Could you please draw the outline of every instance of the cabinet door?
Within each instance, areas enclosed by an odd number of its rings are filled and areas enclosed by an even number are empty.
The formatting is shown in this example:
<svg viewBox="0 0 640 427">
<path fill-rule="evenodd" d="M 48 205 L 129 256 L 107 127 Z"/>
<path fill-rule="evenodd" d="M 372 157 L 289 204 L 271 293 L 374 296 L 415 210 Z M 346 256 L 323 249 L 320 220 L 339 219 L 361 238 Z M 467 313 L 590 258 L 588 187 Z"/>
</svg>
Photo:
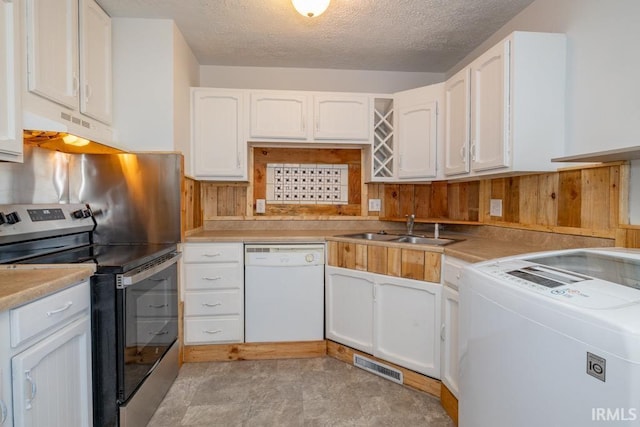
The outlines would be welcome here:
<svg viewBox="0 0 640 427">
<path fill-rule="evenodd" d="M 373 350 L 373 289 L 374 283 L 372 274 L 345 269 L 326 266 L 326 337 L 334 341 L 371 354 Z"/>
<path fill-rule="evenodd" d="M 442 321 L 440 339 L 441 337 L 441 380 L 454 395 L 459 399 L 458 376 L 458 313 L 459 301 L 458 292 L 454 289 L 444 285 L 442 297 Z"/>
<path fill-rule="evenodd" d="M 437 102 L 431 102 L 407 108 L 399 108 L 399 124 L 398 128 L 399 142 L 399 155 L 398 178 L 411 178 L 409 179 L 436 177 L 436 140 Z"/>
<path fill-rule="evenodd" d="M 385 276 L 377 276 L 375 295 L 374 329 L 375 331 L 373 355 L 435 378 L 440 378 L 440 340 L 438 334 L 441 320 L 440 311 L 441 285 L 438 284 Z"/>
<path fill-rule="evenodd" d="M 283 93 L 253 92 L 250 97 L 250 137 L 257 138 L 308 139 L 307 127 L 308 105 L 307 95 L 297 94 L 292 93 L 288 94 Z"/>
<path fill-rule="evenodd" d="M 438 84 L 394 94 L 394 103 L 397 111 L 396 130 L 398 138 L 397 177 L 401 179 L 412 179 L 435 178 L 437 165 L 438 125 L 438 106 L 442 98 L 443 84 Z"/>
<path fill-rule="evenodd" d="M 90 426 L 92 421 L 91 361 L 90 323 L 89 316 L 85 316 L 12 358 L 14 409 L 14 427 L 34 426 Z"/>
<path fill-rule="evenodd" d="M 369 98 L 365 96 L 316 95 L 314 98 L 314 139 L 359 140 L 368 140 L 370 133 L 370 119 Z"/>
<path fill-rule="evenodd" d="M 479 171 L 505 167 L 509 167 L 509 99 L 510 77 L 509 67 L 510 41 L 496 45 L 471 64 L 471 167 L 473 171 Z"/>
<path fill-rule="evenodd" d="M 246 179 L 246 143 L 242 134 L 243 92 L 230 90 L 192 89 L 192 161 L 194 176 L 206 179 L 235 180 Z"/>
<path fill-rule="evenodd" d="M 15 161 L 22 161 L 23 139 L 22 135 L 21 122 L 22 113 L 21 109 L 20 82 L 20 59 L 18 54 L 19 22 L 19 5 L 13 1 L 1 1 L 0 6 L 0 20 L 3 24 L 0 28 L 0 74 L 4 76 L 0 81 L 0 160 Z"/>
<path fill-rule="evenodd" d="M 79 84 L 78 67 L 78 0 L 26 0 L 27 20 L 26 24 L 27 42 L 28 90 L 55 102 L 75 110 L 78 110 L 78 88 Z"/>
<path fill-rule="evenodd" d="M 84 114 L 107 124 L 111 124 L 112 116 L 112 98 L 111 19 L 94 0 L 80 0 L 80 95 L 80 111 Z"/>
<path fill-rule="evenodd" d="M 469 173 L 469 138 L 470 130 L 469 126 L 470 112 L 470 68 L 465 68 L 447 81 L 445 85 L 445 162 L 444 171 L 446 175 L 453 175 Z"/>
</svg>

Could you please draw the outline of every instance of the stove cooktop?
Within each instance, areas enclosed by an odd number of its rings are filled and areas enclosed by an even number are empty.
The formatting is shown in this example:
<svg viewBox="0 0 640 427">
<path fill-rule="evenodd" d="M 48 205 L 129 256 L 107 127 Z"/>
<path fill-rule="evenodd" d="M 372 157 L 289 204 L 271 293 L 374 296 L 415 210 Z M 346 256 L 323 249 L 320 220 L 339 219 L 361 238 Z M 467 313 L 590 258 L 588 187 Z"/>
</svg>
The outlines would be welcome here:
<svg viewBox="0 0 640 427">
<path fill-rule="evenodd" d="M 162 244 L 117 244 L 101 245 L 95 244 L 66 250 L 50 254 L 27 259 L 17 262 L 23 264 L 63 264 L 86 263 L 93 263 L 97 265 L 97 273 L 114 274 L 122 273 L 133 269 L 169 252 L 176 250 L 177 245 L 172 243 L 164 243 Z"/>
</svg>

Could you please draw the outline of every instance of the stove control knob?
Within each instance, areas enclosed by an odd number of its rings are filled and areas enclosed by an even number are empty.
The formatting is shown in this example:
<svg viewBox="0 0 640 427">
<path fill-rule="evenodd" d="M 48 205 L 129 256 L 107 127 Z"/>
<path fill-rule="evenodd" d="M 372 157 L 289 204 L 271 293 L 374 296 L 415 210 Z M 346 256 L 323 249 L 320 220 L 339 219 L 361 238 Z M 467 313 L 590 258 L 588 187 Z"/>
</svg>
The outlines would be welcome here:
<svg viewBox="0 0 640 427">
<path fill-rule="evenodd" d="M 83 210 L 84 209 L 81 209 L 71 212 L 71 216 L 74 218 L 79 219 L 87 218 L 91 216 L 91 211 L 87 209 Z"/>
<path fill-rule="evenodd" d="M 5 214 L 1 212 L 0 213 L 0 225 L 7 223 L 7 218 Z"/>
<path fill-rule="evenodd" d="M 6 219 L 8 224 L 13 224 L 17 223 L 21 221 L 21 219 L 17 212 L 16 213 L 15 211 L 8 214 L 6 214 Z"/>
</svg>

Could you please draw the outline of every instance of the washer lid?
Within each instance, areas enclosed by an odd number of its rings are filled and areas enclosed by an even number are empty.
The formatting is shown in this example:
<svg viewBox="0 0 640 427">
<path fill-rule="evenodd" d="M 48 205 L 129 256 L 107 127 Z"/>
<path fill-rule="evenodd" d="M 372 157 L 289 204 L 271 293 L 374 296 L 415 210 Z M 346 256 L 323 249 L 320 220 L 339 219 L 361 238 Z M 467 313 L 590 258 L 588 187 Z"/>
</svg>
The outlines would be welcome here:
<svg viewBox="0 0 640 427">
<path fill-rule="evenodd" d="M 538 259 L 524 260 L 514 259 L 481 265 L 476 267 L 486 274 L 498 278 L 501 282 L 522 290 L 545 296 L 562 303 L 582 308 L 600 310 L 619 308 L 631 305 L 640 304 L 640 289 L 630 286 L 609 281 L 554 267 L 534 263 Z"/>
</svg>

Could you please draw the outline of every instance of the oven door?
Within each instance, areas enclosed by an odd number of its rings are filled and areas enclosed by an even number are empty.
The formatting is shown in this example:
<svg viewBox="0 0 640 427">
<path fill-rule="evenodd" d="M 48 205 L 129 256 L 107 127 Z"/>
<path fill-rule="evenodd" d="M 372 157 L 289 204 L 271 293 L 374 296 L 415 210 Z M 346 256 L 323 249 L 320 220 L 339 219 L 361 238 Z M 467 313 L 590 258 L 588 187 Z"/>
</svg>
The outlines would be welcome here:
<svg viewBox="0 0 640 427">
<path fill-rule="evenodd" d="M 118 399 L 120 403 L 126 402 L 151 373 L 157 364 L 178 337 L 178 321 L 177 254 L 175 256 L 155 266 L 143 268 L 132 274 L 119 275 L 116 279 L 118 290 L 116 291 L 118 323 Z"/>
</svg>

